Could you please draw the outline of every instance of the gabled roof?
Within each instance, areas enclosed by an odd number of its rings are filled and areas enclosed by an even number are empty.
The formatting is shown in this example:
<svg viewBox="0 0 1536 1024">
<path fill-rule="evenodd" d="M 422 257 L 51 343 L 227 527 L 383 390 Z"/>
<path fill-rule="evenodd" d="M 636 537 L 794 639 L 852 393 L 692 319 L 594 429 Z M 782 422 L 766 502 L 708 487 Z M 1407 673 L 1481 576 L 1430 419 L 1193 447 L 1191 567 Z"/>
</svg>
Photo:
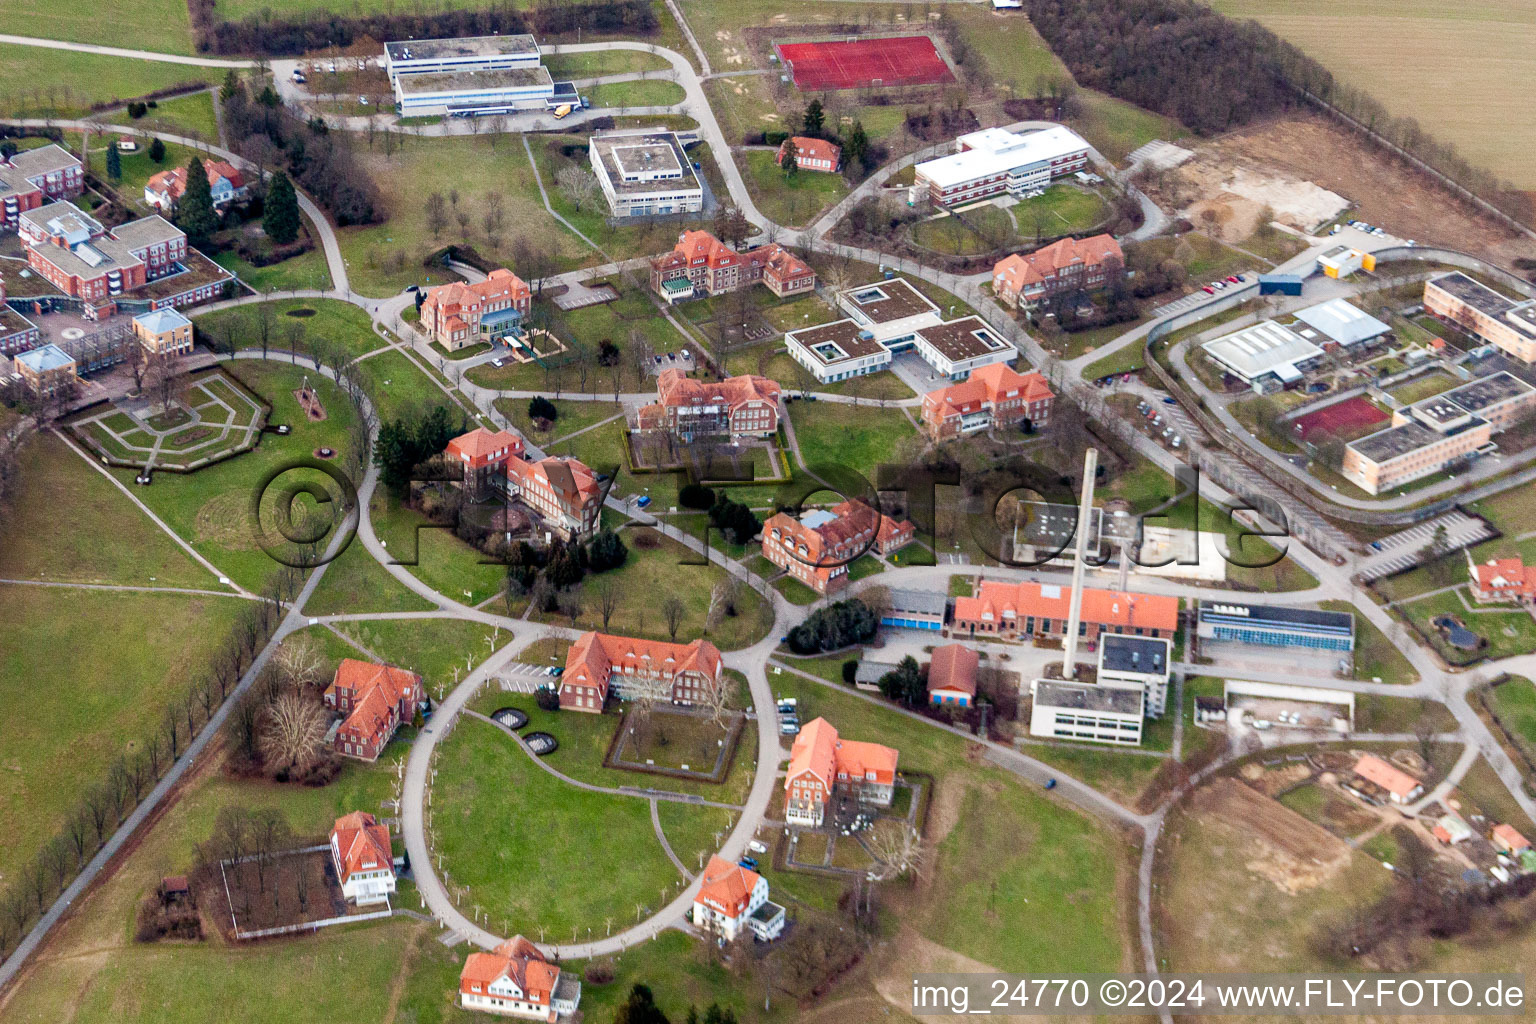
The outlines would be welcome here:
<svg viewBox="0 0 1536 1024">
<path fill-rule="evenodd" d="M 605 690 L 610 676 L 615 672 L 626 675 L 640 672 L 653 673 L 668 679 L 681 672 L 698 671 L 712 680 L 718 678 L 723 661 L 717 646 L 701 638 L 685 644 L 633 638 L 591 631 L 581 635 L 568 651 L 565 670 L 561 678 L 561 685 L 595 686 Z"/>
<path fill-rule="evenodd" d="M 835 144 L 822 139 L 794 136 L 787 139 L 780 147 L 780 160 L 785 147 L 792 145 L 796 148 L 797 160 L 815 159 L 828 161 L 830 166 L 835 168 L 840 160 L 842 150 Z"/>
<path fill-rule="evenodd" d="M 182 166 L 159 172 L 151 176 L 146 183 L 146 188 L 152 191 L 164 194 L 173 199 L 179 199 L 185 192 L 187 177 L 189 166 Z M 237 189 L 244 187 L 243 174 L 230 163 L 221 160 L 205 159 L 203 163 L 209 185 L 213 186 L 222 178 L 228 180 L 232 188 Z"/>
<path fill-rule="evenodd" d="M 702 884 L 695 901 L 711 904 L 732 916 L 738 916 L 744 912 L 752 894 L 761 877 L 758 873 L 716 855 L 711 858 L 702 875 Z"/>
<path fill-rule="evenodd" d="M 472 430 L 453 439 L 447 444 L 446 453 L 452 457 L 466 457 L 472 460 L 487 458 L 500 450 L 513 455 L 521 454 L 523 447 L 523 442 L 519 437 L 507 431 L 491 432 L 479 426 Z"/>
<path fill-rule="evenodd" d="M 470 985 L 479 985 L 482 992 L 491 985 L 505 977 L 521 990 L 527 1001 L 546 1006 L 561 976 L 560 968 L 550 963 L 544 955 L 532 942 L 518 935 L 498 946 L 490 953 L 478 952 L 470 954 L 461 972 L 461 991 L 472 991 Z"/>
<path fill-rule="evenodd" d="M 1022 622 L 1028 616 L 1064 621 L 1069 615 L 1070 587 L 1027 582 L 1013 584 L 997 581 L 984 581 L 975 597 L 958 597 L 955 604 L 956 620 L 982 620 L 989 611 L 994 622 L 1013 617 Z M 1172 633 L 1178 626 L 1178 598 L 1170 596 L 1132 593 L 1084 587 L 1081 605 L 1081 620 L 1111 627 L 1155 629 Z"/>
<path fill-rule="evenodd" d="M 1053 393 L 1046 378 L 1038 373 L 1020 374 L 1004 363 L 996 363 L 973 371 L 966 380 L 928 393 L 924 397 L 924 418 L 941 420 L 953 416 L 978 411 L 985 405 L 1016 398 L 1028 404 L 1052 398 Z"/>
<path fill-rule="evenodd" d="M 339 860 L 340 881 L 344 884 L 353 873 L 360 871 L 393 870 L 393 860 L 388 826 L 380 824 L 371 813 L 356 811 L 336 820 L 332 835 Z"/>
<path fill-rule="evenodd" d="M 976 694 L 979 663 L 978 652 L 962 644 L 949 644 L 935 649 L 932 655 L 927 686 L 929 691 L 940 690 L 952 690 L 972 695 Z"/>
<path fill-rule="evenodd" d="M 1062 269 L 1078 264 L 1095 266 L 1111 258 L 1123 263 L 1125 258 L 1118 243 L 1110 234 L 1100 234 L 1081 239 L 1065 238 L 1027 254 L 1013 254 L 996 263 L 993 269 L 994 283 L 1001 277 L 1003 286 L 1009 290 L 1020 291 L 1032 285 L 1039 284 Z"/>
<path fill-rule="evenodd" d="M 1536 566 L 1526 566 L 1521 558 L 1519 556 L 1492 560 L 1474 565 L 1470 569 L 1478 589 L 1489 592 L 1500 591 L 1525 592 L 1536 591 Z"/>
<path fill-rule="evenodd" d="M 1419 780 L 1372 754 L 1364 754 L 1354 766 L 1354 773 L 1401 799 L 1407 799 L 1413 791 L 1421 786 Z"/>
<path fill-rule="evenodd" d="M 421 695 L 421 676 L 403 669 L 346 658 L 339 664 L 333 681 L 326 691 L 326 697 L 334 699 L 337 689 L 349 689 L 354 695 L 352 708 L 340 729 L 367 739 L 375 739 L 388 729 L 392 712 L 408 694 L 414 699 Z"/>
<path fill-rule="evenodd" d="M 1512 852 L 1517 852 L 1531 847 L 1530 841 L 1511 825 L 1506 823 L 1495 825 L 1492 831 L 1493 837 L 1501 841 L 1505 848 Z"/>
<path fill-rule="evenodd" d="M 591 469 L 573 457 L 551 457 L 538 460 L 511 459 L 506 464 L 508 477 L 525 484 L 533 480 L 543 480 L 567 507 L 574 510 L 581 508 L 589 502 L 599 500 L 601 495 L 601 487 Z"/>
<path fill-rule="evenodd" d="M 808 774 L 819 780 L 825 789 L 830 791 L 839 773 L 845 773 L 851 778 L 863 779 L 872 772 L 876 783 L 893 784 L 899 753 L 893 748 L 876 743 L 841 739 L 835 728 L 823 718 L 817 718 L 802 729 L 793 744 L 785 786 L 787 792 L 796 778 Z"/>
<path fill-rule="evenodd" d="M 667 406 L 695 404 L 725 404 L 734 409 L 749 401 L 762 401 L 773 403 L 778 397 L 782 389 L 778 383 L 768 378 L 753 374 L 733 376 L 717 382 L 699 380 L 688 377 L 681 369 L 669 368 L 658 375 L 657 388 L 660 403 Z"/>
<path fill-rule="evenodd" d="M 465 307 L 476 308 L 483 305 L 504 300 L 517 304 L 531 298 L 531 289 L 522 279 L 506 268 L 498 268 L 490 272 L 484 281 L 474 283 L 454 282 L 429 289 L 423 304 L 424 312 L 429 306 L 434 310 L 441 310 L 444 315 L 455 315 Z"/>
</svg>

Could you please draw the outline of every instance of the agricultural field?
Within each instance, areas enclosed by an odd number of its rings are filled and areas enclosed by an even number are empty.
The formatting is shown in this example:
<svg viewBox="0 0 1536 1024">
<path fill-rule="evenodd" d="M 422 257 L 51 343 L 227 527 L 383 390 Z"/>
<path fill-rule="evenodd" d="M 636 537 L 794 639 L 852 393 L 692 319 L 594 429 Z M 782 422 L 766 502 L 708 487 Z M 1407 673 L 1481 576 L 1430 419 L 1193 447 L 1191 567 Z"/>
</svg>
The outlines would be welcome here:
<svg viewBox="0 0 1536 1024">
<path fill-rule="evenodd" d="M 1255 19 L 1327 66 L 1345 84 L 1366 90 L 1395 115 L 1415 118 L 1438 138 L 1453 143 L 1472 163 L 1489 168 L 1524 189 L 1536 188 L 1536 172 L 1522 155 L 1525 145 L 1536 138 L 1536 111 L 1522 99 L 1522 84 L 1536 79 L 1536 55 L 1527 44 L 1536 22 L 1536 10 L 1518 0 L 1496 0 L 1471 7 L 1448 7 L 1421 0 L 1404 3 L 1374 0 L 1342 7 L 1313 0 L 1215 0 L 1213 7 L 1233 17 Z M 1421 70 L 1433 66 L 1437 73 L 1427 77 Z"/>
</svg>

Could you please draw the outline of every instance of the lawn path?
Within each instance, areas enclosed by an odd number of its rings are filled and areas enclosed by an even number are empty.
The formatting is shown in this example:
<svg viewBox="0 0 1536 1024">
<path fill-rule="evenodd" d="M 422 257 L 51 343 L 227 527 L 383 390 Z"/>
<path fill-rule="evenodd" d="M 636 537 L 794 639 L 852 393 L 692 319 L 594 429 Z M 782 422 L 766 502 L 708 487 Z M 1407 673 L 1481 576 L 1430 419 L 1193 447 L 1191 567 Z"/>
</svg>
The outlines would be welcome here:
<svg viewBox="0 0 1536 1024">
<path fill-rule="evenodd" d="M 147 593 L 163 593 L 254 600 L 259 600 L 254 594 L 193 588 L 86 583 L 55 581 L 0 578 L 0 584 L 92 590 L 117 591 Z"/>
<path fill-rule="evenodd" d="M 649 802 L 650 806 L 650 819 L 657 839 L 665 853 L 680 873 L 685 881 L 692 881 L 692 874 L 686 866 L 675 854 L 665 834 L 660 821 L 658 807 L 660 802 L 653 797 Z"/>
</svg>

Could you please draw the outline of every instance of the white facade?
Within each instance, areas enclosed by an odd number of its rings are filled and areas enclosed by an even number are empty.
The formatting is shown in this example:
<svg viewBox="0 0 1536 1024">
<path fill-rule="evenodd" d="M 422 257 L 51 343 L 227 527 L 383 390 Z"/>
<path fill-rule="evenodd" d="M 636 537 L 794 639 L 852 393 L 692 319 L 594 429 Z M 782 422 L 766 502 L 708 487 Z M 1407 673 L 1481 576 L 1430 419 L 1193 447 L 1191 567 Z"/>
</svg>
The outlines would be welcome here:
<svg viewBox="0 0 1536 1024">
<path fill-rule="evenodd" d="M 918 188 L 927 190 L 934 201 L 946 205 L 967 201 L 1007 191 L 1016 194 L 1045 186 L 1056 177 L 1079 171 L 1087 166 L 1089 146 L 1081 137 L 1066 127 L 1058 125 L 1051 128 L 1025 134 L 1015 134 L 999 127 L 962 135 L 957 141 L 955 154 L 920 163 L 916 166 L 915 181 Z"/>
<path fill-rule="evenodd" d="M 738 915 L 732 915 L 728 908 L 721 907 L 712 899 L 702 901 L 696 896 L 693 906 L 693 922 L 700 927 L 724 937 L 728 941 L 733 940 L 747 924 L 753 912 L 768 902 L 769 888 L 768 881 L 759 875 L 743 911 Z"/>
<path fill-rule="evenodd" d="M 386 43 L 384 57 L 386 69 L 391 78 L 401 75 L 456 71 L 477 71 L 537 67 L 542 59 L 540 51 L 532 35 L 507 35 L 449 39 L 407 40 Z"/>
<path fill-rule="evenodd" d="M 803 329 L 785 335 L 787 351 L 792 358 L 810 371 L 820 383 L 828 383 L 877 372 L 889 366 L 892 361 L 892 352 L 880 344 L 866 344 L 870 339 L 860 337 L 861 329 L 851 321 L 846 320 L 818 328 Z M 822 329 L 828 327 L 842 327 L 840 331 Z"/>
<path fill-rule="evenodd" d="M 1143 693 L 1139 687 L 1121 687 L 1113 685 L 1068 683 L 1055 680 L 1035 680 L 1031 686 L 1032 707 L 1030 731 L 1033 736 L 1128 746 L 1140 746 L 1143 715 Z"/>
<path fill-rule="evenodd" d="M 548 1021 L 551 1008 L 559 1019 L 575 1014 L 579 1001 L 580 984 L 574 986 L 576 997 L 572 998 L 562 991 L 566 976 L 562 971 L 561 984 L 552 995 L 549 1006 L 529 1001 L 526 994 L 508 977 L 504 976 L 491 983 L 485 993 L 460 992 L 461 1006 L 466 1009 L 510 1017 L 533 1020 Z"/>
<path fill-rule="evenodd" d="M 494 113 L 506 111 L 547 108 L 555 94 L 555 85 L 547 70 L 541 67 L 474 72 L 430 72 L 395 76 L 392 81 L 395 104 L 401 116 L 434 116 L 461 113 Z"/>
<path fill-rule="evenodd" d="M 591 163 L 612 213 L 617 217 L 665 215 L 699 212 L 703 206 L 703 189 L 676 133 L 660 129 L 652 130 L 599 132 L 591 137 L 589 152 Z"/>
<path fill-rule="evenodd" d="M 365 864 L 362 869 L 353 871 L 342 884 L 342 891 L 345 898 L 358 906 L 362 906 L 385 902 L 396 890 L 396 878 L 391 859 L 375 864 Z M 337 838 L 333 835 L 331 842 L 333 862 L 339 877 L 345 874 L 341 853 L 337 845 Z"/>
</svg>

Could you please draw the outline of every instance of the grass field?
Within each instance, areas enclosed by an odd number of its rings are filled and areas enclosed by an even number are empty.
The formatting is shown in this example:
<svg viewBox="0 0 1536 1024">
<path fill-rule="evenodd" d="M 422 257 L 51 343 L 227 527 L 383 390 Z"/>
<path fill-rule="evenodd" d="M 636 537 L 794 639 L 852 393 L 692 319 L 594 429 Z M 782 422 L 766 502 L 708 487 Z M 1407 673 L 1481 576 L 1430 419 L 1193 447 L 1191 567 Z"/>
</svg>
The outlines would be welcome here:
<svg viewBox="0 0 1536 1024">
<path fill-rule="evenodd" d="M 873 483 L 877 465 L 897 462 L 903 443 L 916 435 L 915 429 L 901 410 L 827 403 L 798 402 L 791 406 L 791 416 L 803 459 L 812 469 L 819 464 L 845 467 L 862 474 Z"/>
<path fill-rule="evenodd" d="M 621 413 L 622 407 L 612 402 L 554 401 L 558 415 L 547 431 L 536 430 L 528 413 L 529 401 L 524 399 L 497 399 L 495 408 L 510 419 L 520 432 L 540 447 L 594 426 Z"/>
<path fill-rule="evenodd" d="M 191 587 L 218 589 L 217 580 L 135 507 L 123 493 L 54 434 L 36 435 L 22 453 L 19 491 L 7 508 L 0 543 L 0 578 Z M 101 526 L 111 523 L 112 543 L 101 543 Z"/>
<path fill-rule="evenodd" d="M 14 0 L 5 7 L 14 27 L 27 36 L 136 48 L 176 54 L 193 53 L 187 6 L 180 0 L 145 0 L 141 3 L 111 5 L 106 8 L 68 7 L 39 0 Z M 207 76 L 215 70 L 155 62 L 134 61 L 31 47 L 14 47 L 29 51 L 50 62 L 50 68 L 83 68 L 88 65 L 74 63 L 74 58 L 91 57 L 89 64 L 104 74 L 112 74 L 111 67 L 120 68 L 119 74 L 160 73 L 181 75 L 170 80 L 176 82 Z M 89 82 L 90 76 L 75 70 L 69 77 Z M 107 95 L 138 95 L 150 90 L 138 89 L 131 92 L 114 92 Z M 14 60 L 7 54 L 3 62 L 10 66 Z M 10 94 L 0 87 L 0 96 Z"/>
<path fill-rule="evenodd" d="M 387 342 L 373 332 L 368 314 L 352 304 L 330 299 L 279 299 L 259 305 L 268 306 L 272 312 L 269 347 L 273 349 L 287 349 L 291 341 L 289 333 L 294 323 L 302 325 L 304 347 L 321 338 L 339 345 L 348 356 L 356 357 L 385 346 Z M 254 306 L 247 305 L 217 311 L 197 317 L 195 323 L 201 341 L 221 343 L 226 326 L 232 326 L 234 342 L 238 349 L 260 349 L 258 314 Z"/>
<path fill-rule="evenodd" d="M 1472 163 L 1488 167 L 1523 189 L 1536 188 L 1536 170 L 1521 156 L 1522 146 L 1536 138 L 1536 109 L 1518 97 L 1525 91 L 1518 85 L 1536 79 L 1536 55 L 1527 44 L 1536 22 L 1536 9 L 1518 0 L 1497 0 L 1465 8 L 1451 8 L 1421 0 L 1400 3 L 1378 0 L 1338 8 L 1315 0 L 1216 0 L 1213 7 L 1235 17 L 1256 19 L 1328 67 L 1344 84 L 1362 88 L 1384 104 L 1391 114 L 1416 118 L 1438 137 L 1453 143 Z M 1432 65 L 1437 74 L 1426 77 L 1419 72 Z"/>
<path fill-rule="evenodd" d="M 234 250 L 214 254 L 214 261 L 236 275 L 247 285 L 259 292 L 266 293 L 299 290 L 329 290 L 332 282 L 324 252 L 311 222 L 305 217 L 306 227 L 315 243 L 310 250 L 272 265 L 258 267 L 241 259 Z"/>
<path fill-rule="evenodd" d="M 1470 656 L 1469 652 L 1455 651 L 1441 641 L 1432 620 L 1441 615 L 1451 615 L 1488 642 L 1483 650 L 1492 658 L 1507 657 L 1536 651 L 1536 623 L 1525 611 L 1512 609 L 1479 613 L 1468 610 L 1464 588 L 1421 597 L 1399 605 L 1401 611 L 1412 618 L 1424 632 L 1434 639 L 1436 648 L 1449 655 L 1454 660 L 1464 660 Z"/>
<path fill-rule="evenodd" d="M 84 790 L 98 783 L 116 757 L 133 752 L 160 726 L 167 703 L 180 698 L 189 686 L 189 676 L 205 669 L 207 657 L 223 639 L 244 603 L 237 599 L 164 594 L 76 590 L 0 585 L 0 698 L 7 707 L 26 709 L 8 722 L 3 750 L 7 784 L 0 791 L 0 833 L 8 837 L 0 847 L 0 878 L 13 879 L 23 863 L 59 827 Z"/>
<path fill-rule="evenodd" d="M 579 790 L 538 769 L 505 733 L 482 721 L 466 720 L 439 746 L 438 780 L 434 788 L 433 821 L 437 849 L 455 887 L 467 890 L 467 899 L 490 913 L 494 922 L 509 921 L 512 929 L 538 938 L 543 927 L 550 940 L 586 939 L 589 926 L 600 937 L 609 918 L 619 927 L 636 920 L 635 904 L 654 909 L 675 895 L 681 880 L 653 833 L 647 801 Z M 590 869 L 601 864 L 602 884 L 594 884 Z"/>
<path fill-rule="evenodd" d="M 642 51 L 624 50 L 608 50 L 579 53 L 543 54 L 542 62 L 556 80 L 581 79 L 644 71 L 661 71 L 671 68 L 670 63 L 660 56 Z"/>
<path fill-rule="evenodd" d="M 1385 682 L 1411 684 L 1419 681 L 1419 674 L 1407 659 L 1376 625 L 1355 610 L 1351 604 L 1341 601 L 1324 601 L 1320 606 L 1326 610 L 1351 612 L 1355 617 L 1356 639 L 1354 655 L 1355 677 L 1367 681 L 1378 678 Z"/>
<path fill-rule="evenodd" d="M 214 108 L 214 95 L 206 91 L 159 100 L 142 118 L 132 119 L 126 110 L 119 110 L 107 118 L 110 123 L 163 131 L 212 143 L 218 143 L 218 131 Z M 203 69 L 201 77 L 211 84 L 222 83 L 222 76 L 214 69 Z"/>
<path fill-rule="evenodd" d="M 1536 757 L 1536 687 L 1528 678 L 1514 677 L 1491 691 L 1490 704 L 1508 730 L 1524 745 L 1529 756 Z"/>
<path fill-rule="evenodd" d="M 772 220 L 788 226 L 801 226 L 815 220 L 825 209 L 835 204 L 848 194 L 849 188 L 841 174 L 800 169 L 791 179 L 775 162 L 775 153 L 763 150 L 750 150 L 741 153 L 739 162 L 745 179 L 759 209 Z"/>
<path fill-rule="evenodd" d="M 601 83 L 585 89 L 585 95 L 593 107 L 621 108 L 630 107 L 668 106 L 680 103 L 685 99 L 686 93 L 681 85 L 671 80 L 654 79 L 613 83 Z"/>
<path fill-rule="evenodd" d="M 380 488 L 373 496 L 371 507 L 372 521 L 378 536 L 392 555 L 414 575 L 436 591 L 464 603 L 476 604 L 495 595 L 504 585 L 505 571 L 503 566 L 488 561 L 486 556 L 447 530 L 434 527 L 421 513 L 409 508 Z"/>
<path fill-rule="evenodd" d="M 340 623 L 337 628 L 357 644 L 373 652 L 385 662 L 406 668 L 421 675 L 433 694 L 451 689 L 456 678 L 462 677 L 492 653 L 492 639 L 498 648 L 513 639 L 509 632 L 479 623 L 448 618 L 431 619 L 382 620 Z"/>
</svg>

